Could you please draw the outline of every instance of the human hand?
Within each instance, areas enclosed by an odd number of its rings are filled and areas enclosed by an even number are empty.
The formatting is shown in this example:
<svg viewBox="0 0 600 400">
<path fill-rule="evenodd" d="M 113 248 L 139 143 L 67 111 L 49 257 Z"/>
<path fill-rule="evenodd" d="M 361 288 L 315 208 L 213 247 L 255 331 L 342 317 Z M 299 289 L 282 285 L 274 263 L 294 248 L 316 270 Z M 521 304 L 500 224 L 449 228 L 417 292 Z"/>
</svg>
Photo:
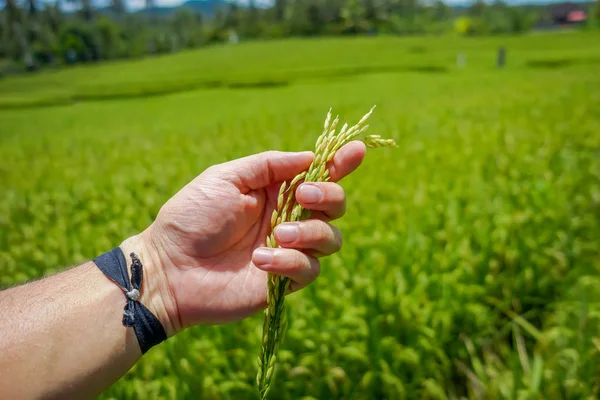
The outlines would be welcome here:
<svg viewBox="0 0 600 400">
<path fill-rule="evenodd" d="M 342 187 L 335 183 L 357 168 L 363 160 L 366 149 L 362 142 L 354 141 L 341 148 L 329 164 L 331 182 L 319 183 L 302 183 L 296 190 L 296 199 L 304 207 L 313 211 L 310 219 L 292 223 L 283 223 L 275 228 L 275 237 L 280 248 L 274 249 L 265 247 L 265 240 L 270 232 L 270 219 L 277 202 L 278 191 L 283 181 L 290 180 L 308 168 L 314 157 L 313 152 L 265 152 L 210 167 L 182 189 L 162 207 L 155 221 L 141 234 L 127 240 L 121 245 L 125 254 L 134 250 L 142 258 L 145 274 L 141 301 L 159 317 L 169 337 L 191 325 L 225 323 L 237 321 L 253 314 L 266 306 L 267 272 L 289 277 L 291 291 L 299 290 L 314 281 L 320 272 L 319 257 L 330 255 L 340 250 L 342 242 L 341 232 L 328 222 L 342 216 L 345 211 L 345 195 Z"/>
</svg>

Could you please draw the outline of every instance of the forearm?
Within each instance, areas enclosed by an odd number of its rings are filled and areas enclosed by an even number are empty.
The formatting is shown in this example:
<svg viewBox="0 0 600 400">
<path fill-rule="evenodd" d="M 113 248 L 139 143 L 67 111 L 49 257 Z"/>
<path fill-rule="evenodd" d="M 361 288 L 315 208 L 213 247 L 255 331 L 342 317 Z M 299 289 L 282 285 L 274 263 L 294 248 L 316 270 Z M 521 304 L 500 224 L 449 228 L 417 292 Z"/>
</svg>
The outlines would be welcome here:
<svg viewBox="0 0 600 400">
<path fill-rule="evenodd" d="M 133 329 L 122 325 L 123 310 L 126 300 L 121 289 L 104 275 L 92 261 L 61 273 L 41 280 L 0 292 L 0 308 L 2 312 L 0 323 L 0 397 L 18 399 L 43 398 L 89 398 L 98 394 L 115 382 L 129 370 L 142 355 Z M 148 288 L 153 280 L 148 279 L 143 288 L 141 301 L 156 315 L 160 307 Z M 145 249 L 129 249 L 122 245 L 123 251 L 143 252 L 147 263 L 151 264 L 150 257 Z M 153 274 L 150 268 L 145 271 L 147 276 Z"/>
<path fill-rule="evenodd" d="M 87 397 L 97 394 L 129 369 L 141 355 L 135 336 L 131 329 L 126 329 L 121 323 L 124 300 L 123 293 L 114 283 L 110 282 L 91 261 L 82 265 L 52 277 L 0 292 L 0 301 L 3 317 L 0 323 L 0 391 L 2 397 L 24 399 L 46 397 L 52 398 Z"/>
</svg>

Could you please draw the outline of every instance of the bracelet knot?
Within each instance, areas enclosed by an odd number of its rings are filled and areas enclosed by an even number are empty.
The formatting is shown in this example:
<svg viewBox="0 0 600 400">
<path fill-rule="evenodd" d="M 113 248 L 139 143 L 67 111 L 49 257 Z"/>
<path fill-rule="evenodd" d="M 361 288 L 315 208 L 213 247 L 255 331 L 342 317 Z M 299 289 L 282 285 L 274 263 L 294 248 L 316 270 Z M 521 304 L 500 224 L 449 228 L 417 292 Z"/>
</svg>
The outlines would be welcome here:
<svg viewBox="0 0 600 400">
<path fill-rule="evenodd" d="M 136 301 L 138 301 L 140 294 L 139 290 L 134 288 L 135 289 L 129 290 L 131 291 L 126 292 L 126 297 L 131 300 Z"/>
<path fill-rule="evenodd" d="M 143 355 L 153 346 L 167 339 L 166 333 L 160 321 L 139 300 L 143 282 L 143 266 L 139 257 L 134 253 L 129 253 L 132 260 L 131 269 L 131 279 L 127 270 L 127 262 L 123 253 L 119 246 L 95 258 L 94 262 L 103 273 L 112 281 L 121 288 L 127 300 L 123 310 L 122 324 L 126 327 L 133 327 L 141 351 Z"/>
</svg>

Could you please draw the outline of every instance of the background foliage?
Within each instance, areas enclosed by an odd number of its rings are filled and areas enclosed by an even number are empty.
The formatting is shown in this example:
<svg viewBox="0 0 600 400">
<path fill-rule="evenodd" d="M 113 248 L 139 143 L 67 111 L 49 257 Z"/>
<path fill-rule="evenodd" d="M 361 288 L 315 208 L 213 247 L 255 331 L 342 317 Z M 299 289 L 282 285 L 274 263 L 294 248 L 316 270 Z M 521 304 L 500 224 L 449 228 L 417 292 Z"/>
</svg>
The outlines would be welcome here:
<svg viewBox="0 0 600 400">
<path fill-rule="evenodd" d="M 440 0 L 299 0 L 248 1 L 212 0 L 191 0 L 176 8 L 157 7 L 154 0 L 145 0 L 144 8 L 131 11 L 127 1 L 119 0 L 102 1 L 105 7 L 99 7 L 99 0 L 4 0 L 0 13 L 0 73 L 43 68 L 169 53 L 211 44 L 259 39 L 276 39 L 284 37 L 347 35 L 429 35 L 452 34 L 469 36 L 521 34 L 534 28 L 545 30 L 560 27 L 555 19 L 556 9 L 553 5 L 510 5 L 502 0 L 487 2 L 477 0 L 467 5 L 451 6 Z M 577 6 L 588 13 L 586 21 L 568 25 L 577 29 L 595 29 L 600 27 L 600 0 L 579 2 Z"/>
<path fill-rule="evenodd" d="M 291 40 L 212 47 L 162 58 L 82 67 L 0 80 L 0 285 L 8 287 L 99 255 L 149 224 L 165 200 L 209 165 L 268 149 L 311 150 L 329 106 L 347 120 L 355 120 L 376 103 L 371 132 L 395 138 L 399 149 L 371 151 L 360 169 L 342 182 L 348 194 L 348 214 L 338 223 L 346 238 L 342 252 L 325 260 L 322 275 L 313 286 L 289 297 L 290 327 L 282 348 L 273 399 L 451 398 L 553 399 L 598 398 L 600 390 L 600 244 L 600 52 L 597 33 L 566 33 L 512 38 L 371 38 Z M 151 350 L 134 369 L 100 398 L 107 399 L 254 399 L 262 314 L 232 326 L 194 327 Z M 507 48 L 507 67 L 496 69 L 496 51 L 501 44 Z M 466 66 L 456 67 L 458 53 L 465 54 Z"/>
</svg>

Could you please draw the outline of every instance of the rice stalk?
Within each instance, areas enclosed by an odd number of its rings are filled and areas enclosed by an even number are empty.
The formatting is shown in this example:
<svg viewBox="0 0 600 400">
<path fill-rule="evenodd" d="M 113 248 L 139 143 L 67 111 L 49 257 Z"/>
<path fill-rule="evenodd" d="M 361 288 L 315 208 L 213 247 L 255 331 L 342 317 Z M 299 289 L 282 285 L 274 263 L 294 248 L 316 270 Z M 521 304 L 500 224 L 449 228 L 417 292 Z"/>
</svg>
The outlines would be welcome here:
<svg viewBox="0 0 600 400">
<path fill-rule="evenodd" d="M 332 120 L 331 108 L 327 114 L 322 134 L 317 138 L 314 154 L 314 159 L 307 171 L 301 173 L 288 183 L 284 182 L 281 186 L 278 196 L 277 205 L 271 217 L 271 233 L 266 240 L 267 246 L 273 248 L 278 247 L 274 235 L 274 228 L 282 222 L 293 222 L 310 218 L 310 210 L 304 209 L 295 199 L 294 193 L 301 181 L 308 182 L 324 182 L 329 181 L 330 177 L 327 165 L 341 147 L 353 140 L 366 131 L 368 127 L 365 123 L 372 113 L 375 106 L 352 127 L 345 123 L 340 131 L 336 132 L 339 121 L 339 116 Z M 288 278 L 273 274 L 268 274 L 267 307 L 264 312 L 264 318 L 261 351 L 258 361 L 257 383 L 261 399 L 266 399 L 272 382 L 279 347 L 284 338 L 287 326 L 287 322 L 284 298 L 291 282 Z M 361 139 L 369 148 L 388 147 L 397 147 L 393 139 L 384 139 L 378 135 L 370 135 Z"/>
</svg>

